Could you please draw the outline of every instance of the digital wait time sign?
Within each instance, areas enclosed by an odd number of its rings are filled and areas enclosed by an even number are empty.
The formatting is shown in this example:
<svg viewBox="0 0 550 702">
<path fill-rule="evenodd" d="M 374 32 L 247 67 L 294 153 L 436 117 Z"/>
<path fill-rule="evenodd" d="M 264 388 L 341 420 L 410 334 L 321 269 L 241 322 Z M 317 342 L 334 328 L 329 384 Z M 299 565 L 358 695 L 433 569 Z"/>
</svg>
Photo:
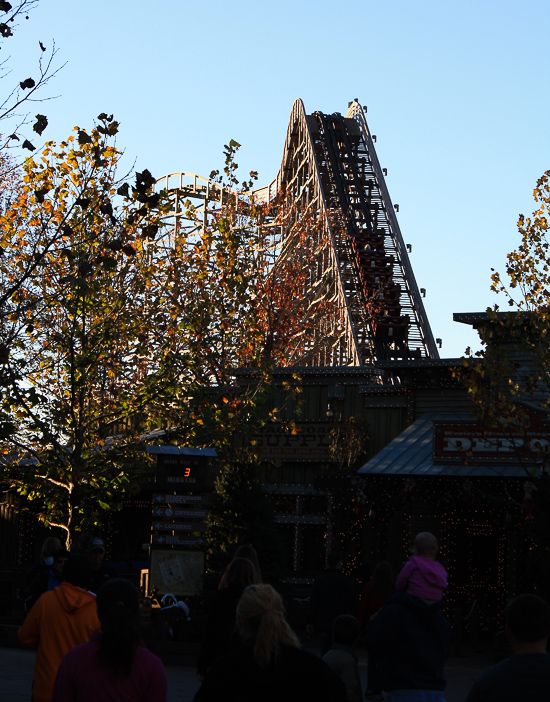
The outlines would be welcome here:
<svg viewBox="0 0 550 702">
<path fill-rule="evenodd" d="M 163 454 L 159 454 L 157 460 L 157 466 L 156 481 L 157 485 L 176 490 L 182 489 L 197 490 L 203 490 L 207 488 L 209 482 L 208 477 L 208 458 L 203 456 L 194 456 Z"/>
<path fill-rule="evenodd" d="M 209 468 L 209 462 L 216 459 L 215 449 L 179 447 L 171 445 L 147 446 L 148 453 L 156 456 L 157 466 L 152 503 L 151 535 L 149 554 L 149 585 L 164 595 L 169 592 L 173 594 L 194 595 L 202 592 L 202 578 L 204 571 L 204 551 L 207 546 L 208 495 L 212 489 L 213 464 Z"/>
</svg>

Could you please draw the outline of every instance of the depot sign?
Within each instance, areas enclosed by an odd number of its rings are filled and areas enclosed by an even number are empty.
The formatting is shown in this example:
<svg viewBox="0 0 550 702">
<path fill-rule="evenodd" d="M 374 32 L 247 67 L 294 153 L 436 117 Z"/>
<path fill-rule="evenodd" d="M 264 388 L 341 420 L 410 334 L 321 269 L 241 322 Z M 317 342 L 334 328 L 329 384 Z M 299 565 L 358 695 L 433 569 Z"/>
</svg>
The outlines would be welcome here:
<svg viewBox="0 0 550 702">
<path fill-rule="evenodd" d="M 550 426 L 537 420 L 532 422 L 522 432 L 498 431 L 485 431 L 477 424 L 455 423 L 457 424 L 434 423 L 434 432 L 433 455 L 434 461 L 447 461 L 451 460 L 462 461 L 469 458 L 479 461 L 516 461 L 520 458 L 525 461 L 534 462 L 540 460 L 544 454 L 548 454 L 550 447 Z"/>
</svg>

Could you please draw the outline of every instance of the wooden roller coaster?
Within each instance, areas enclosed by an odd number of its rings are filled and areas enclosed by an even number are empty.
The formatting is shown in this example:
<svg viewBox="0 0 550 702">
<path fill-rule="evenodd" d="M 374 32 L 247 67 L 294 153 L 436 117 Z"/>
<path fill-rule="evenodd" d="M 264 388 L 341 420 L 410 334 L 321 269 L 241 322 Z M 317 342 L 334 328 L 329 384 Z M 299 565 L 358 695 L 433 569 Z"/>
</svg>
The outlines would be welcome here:
<svg viewBox="0 0 550 702">
<path fill-rule="evenodd" d="M 306 273 L 300 277 L 300 290 L 292 292 L 304 302 L 305 315 L 323 309 L 315 324 L 303 324 L 300 343 L 286 343 L 281 365 L 319 366 L 363 366 L 382 361 L 404 359 L 435 359 L 439 356 L 384 178 L 363 109 L 357 100 L 351 101 L 346 117 L 338 113 L 327 115 L 318 111 L 308 116 L 300 99 L 293 106 L 287 132 L 281 166 L 276 178 L 267 186 L 254 191 L 254 201 L 266 203 L 271 215 L 271 251 L 277 251 L 270 274 L 274 280 L 291 264 Z M 193 226 L 205 226 L 210 214 L 234 193 L 215 182 L 190 173 L 173 173 L 160 180 L 159 185 L 168 191 L 173 203 L 172 213 L 177 219 L 185 216 L 184 202 L 195 201 Z M 304 229 L 308 235 L 308 245 L 303 247 Z"/>
</svg>

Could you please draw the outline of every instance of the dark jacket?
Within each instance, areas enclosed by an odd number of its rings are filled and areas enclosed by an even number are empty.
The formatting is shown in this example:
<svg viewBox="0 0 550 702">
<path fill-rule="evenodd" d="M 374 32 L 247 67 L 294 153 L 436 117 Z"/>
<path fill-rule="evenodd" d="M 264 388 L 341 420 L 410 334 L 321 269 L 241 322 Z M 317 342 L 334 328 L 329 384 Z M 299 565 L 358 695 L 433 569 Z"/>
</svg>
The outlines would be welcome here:
<svg viewBox="0 0 550 702">
<path fill-rule="evenodd" d="M 218 702 L 222 700 L 246 702 L 304 702 L 311 700 L 318 702 L 346 702 L 346 687 L 319 657 L 298 648 L 283 646 L 277 663 L 266 669 L 259 667 L 254 658 L 252 648 L 248 646 L 242 646 L 214 661 L 195 697 L 195 702 Z"/>
<path fill-rule="evenodd" d="M 117 571 L 111 566 L 103 561 L 99 569 L 93 572 L 92 579 L 89 590 L 97 595 L 103 584 L 108 580 L 112 578 L 116 578 L 118 575 Z"/>
<path fill-rule="evenodd" d="M 308 613 L 308 623 L 313 625 L 319 633 L 330 633 L 333 620 L 338 616 L 344 614 L 357 615 L 358 600 L 353 581 L 336 568 L 328 568 L 315 578 L 312 589 Z"/>
<path fill-rule="evenodd" d="M 197 661 L 197 673 L 203 677 L 212 663 L 221 655 L 226 653 L 241 643 L 235 632 L 237 606 L 243 591 L 242 587 L 226 587 L 217 591 L 212 602 L 204 631 L 202 644 Z"/>
<path fill-rule="evenodd" d="M 28 613 L 34 604 L 43 593 L 52 590 L 60 585 L 61 581 L 57 579 L 52 570 L 50 568 L 38 572 L 28 589 L 28 596 L 25 598 L 24 605 L 25 612 Z"/>
<path fill-rule="evenodd" d="M 467 702 L 515 702 L 519 700 L 527 700 L 531 702 L 547 702 L 550 698 L 550 655 L 546 653 L 533 653 L 529 654 L 516 654 L 481 673 L 474 683 L 467 697 Z"/>
<path fill-rule="evenodd" d="M 368 650 L 379 656 L 385 656 L 382 684 L 383 690 L 408 689 L 444 690 L 446 683 L 444 676 L 444 663 L 449 654 L 452 635 L 451 625 L 443 613 L 439 602 L 428 604 L 421 599 L 404 592 L 397 592 L 390 596 L 378 617 L 367 625 L 365 641 Z"/>
</svg>

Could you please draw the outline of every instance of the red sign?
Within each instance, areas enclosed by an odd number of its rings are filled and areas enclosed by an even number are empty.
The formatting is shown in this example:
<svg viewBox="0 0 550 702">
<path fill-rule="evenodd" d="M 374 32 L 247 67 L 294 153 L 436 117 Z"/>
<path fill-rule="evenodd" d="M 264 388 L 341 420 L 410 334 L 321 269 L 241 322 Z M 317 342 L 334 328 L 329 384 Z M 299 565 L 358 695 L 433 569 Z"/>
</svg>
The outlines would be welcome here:
<svg viewBox="0 0 550 702">
<path fill-rule="evenodd" d="M 520 459 L 535 462 L 540 460 L 550 449 L 550 427 L 534 422 L 532 426 L 528 426 L 520 433 L 513 433 L 509 431 L 485 431 L 477 424 L 455 423 L 457 424 L 434 423 L 434 433 L 433 454 L 434 460 L 443 461 L 462 461 L 466 459 L 491 462 L 496 461 L 516 462 Z"/>
</svg>

